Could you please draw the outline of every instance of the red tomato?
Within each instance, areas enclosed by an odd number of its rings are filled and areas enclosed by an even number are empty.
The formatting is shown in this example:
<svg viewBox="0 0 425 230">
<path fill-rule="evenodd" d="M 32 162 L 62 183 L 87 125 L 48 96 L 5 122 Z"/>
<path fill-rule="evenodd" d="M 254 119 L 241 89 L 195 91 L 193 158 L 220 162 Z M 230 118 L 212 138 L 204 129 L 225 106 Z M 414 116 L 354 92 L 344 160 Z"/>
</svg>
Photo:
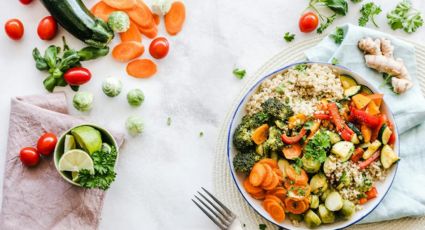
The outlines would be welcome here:
<svg viewBox="0 0 425 230">
<path fill-rule="evenodd" d="M 21 3 L 25 5 L 27 5 L 31 3 L 33 1 L 31 0 L 20 0 Z"/>
<path fill-rule="evenodd" d="M 54 150 L 57 143 L 57 138 L 55 134 L 51 133 L 44 133 L 39 139 L 37 143 L 37 149 L 40 154 L 47 156 L 51 154 Z"/>
<path fill-rule="evenodd" d="M 27 166 L 34 166 L 38 164 L 40 157 L 40 156 L 36 149 L 32 147 L 26 147 L 20 150 L 20 159 L 23 164 Z"/>
<path fill-rule="evenodd" d="M 302 15 L 299 21 L 299 27 L 301 32 L 309 32 L 314 31 L 317 27 L 319 23 L 319 19 L 316 13 L 312 12 L 306 12 L 306 13 Z"/>
<path fill-rule="evenodd" d="M 37 30 L 38 36 L 43 40 L 50 40 L 54 38 L 56 36 L 57 32 L 57 24 L 55 20 L 52 16 L 46 16 L 40 21 Z"/>
<path fill-rule="evenodd" d="M 149 51 L 152 57 L 159 59 L 163 58 L 168 54 L 169 48 L 169 44 L 167 39 L 163 37 L 157 37 L 159 38 L 155 38 L 151 43 L 149 47 Z"/>
<path fill-rule="evenodd" d="M 64 74 L 64 78 L 67 83 L 72 86 L 78 86 L 84 84 L 90 80 L 91 78 L 91 74 L 89 70 L 85 68 L 81 67 L 75 67 L 70 69 Z"/>
<path fill-rule="evenodd" d="M 19 19 L 11 19 L 6 22 L 5 27 L 6 34 L 12 39 L 15 40 L 20 40 L 22 37 L 24 33 L 24 27 L 22 23 Z"/>
</svg>

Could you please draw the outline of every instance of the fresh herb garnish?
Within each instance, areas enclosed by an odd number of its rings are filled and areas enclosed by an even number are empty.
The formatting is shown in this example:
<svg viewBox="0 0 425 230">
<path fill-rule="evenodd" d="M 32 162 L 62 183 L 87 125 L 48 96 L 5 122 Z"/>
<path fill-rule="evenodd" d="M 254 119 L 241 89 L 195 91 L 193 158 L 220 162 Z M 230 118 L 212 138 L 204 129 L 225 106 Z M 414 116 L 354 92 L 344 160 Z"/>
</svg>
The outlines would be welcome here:
<svg viewBox="0 0 425 230">
<path fill-rule="evenodd" d="M 199 137 L 203 137 L 204 136 L 204 132 L 201 131 L 199 134 Z"/>
<path fill-rule="evenodd" d="M 320 21 L 320 25 L 317 30 L 317 33 L 321 33 L 325 31 L 333 22 L 336 18 L 337 15 L 341 15 L 344 16 L 347 14 L 348 10 L 348 4 L 346 0 L 310 0 L 309 4 L 309 8 L 310 8 L 318 14 Z M 326 6 L 329 10 L 333 12 L 333 14 L 329 16 L 327 16 L 322 13 L 318 10 L 318 7 L 323 7 L 321 6 Z"/>
<path fill-rule="evenodd" d="M 299 158 L 295 158 L 295 160 L 294 169 L 297 174 L 301 174 L 301 170 L 303 165 L 302 160 Z"/>
<path fill-rule="evenodd" d="M 284 39 L 286 42 L 290 42 L 294 40 L 295 36 L 296 35 L 289 32 L 286 32 L 284 35 Z"/>
<path fill-rule="evenodd" d="M 335 33 L 331 34 L 330 36 L 334 41 L 337 44 L 341 44 L 344 38 L 344 32 L 343 28 L 339 27 L 336 27 L 336 29 Z"/>
<path fill-rule="evenodd" d="M 304 124 L 304 128 L 307 130 L 311 130 L 312 126 L 313 128 L 314 122 L 315 121 L 310 121 L 312 120 L 308 121 Z"/>
<path fill-rule="evenodd" d="M 317 30 L 317 33 L 321 34 L 324 31 L 331 25 L 336 18 L 336 14 L 335 14 L 331 16 L 326 18 L 326 21 L 321 22 L 320 25 Z"/>
<path fill-rule="evenodd" d="M 313 159 L 318 161 L 322 163 L 326 160 L 327 154 L 331 146 L 330 138 L 328 134 L 322 131 L 318 131 L 314 136 L 307 144 L 304 149 L 304 156 L 309 159 Z"/>
<path fill-rule="evenodd" d="M 246 74 L 246 70 L 237 68 L 233 70 L 233 72 L 234 76 L 238 78 L 239 79 L 243 79 Z"/>
<path fill-rule="evenodd" d="M 387 73 L 383 73 L 383 77 L 384 81 L 383 82 L 380 86 L 381 87 L 388 86 L 389 89 L 395 93 L 392 85 L 392 80 L 393 76 Z"/>
<path fill-rule="evenodd" d="M 171 126 L 171 121 L 172 123 L 171 117 L 168 117 L 167 120 L 167 126 Z"/>
<path fill-rule="evenodd" d="M 115 180 L 116 174 L 114 168 L 117 156 L 117 151 L 115 147 L 111 147 L 111 151 L 109 152 L 99 151 L 95 152 L 90 156 L 93 160 L 94 166 L 94 174 L 91 174 L 89 170 L 81 170 L 79 173 L 79 179 L 78 183 L 83 187 L 88 188 L 98 188 L 104 190 L 108 189 L 113 181 Z"/>
<path fill-rule="evenodd" d="M 302 72 L 304 72 L 307 68 L 308 67 L 307 64 L 306 64 L 302 63 L 304 64 L 299 64 L 294 67 L 295 70 Z"/>
<path fill-rule="evenodd" d="M 393 30 L 402 29 L 407 33 L 412 33 L 414 32 L 423 25 L 423 19 L 421 13 L 417 10 L 412 8 L 412 4 L 409 1 L 405 0 L 398 4 L 394 10 L 390 11 L 387 15 L 388 23 Z"/>
<path fill-rule="evenodd" d="M 276 92 L 280 94 L 283 94 L 284 92 L 285 87 L 284 83 L 279 84 L 275 89 L 275 93 Z"/>
<path fill-rule="evenodd" d="M 362 2 L 364 0 L 351 0 L 351 2 L 356 3 Z"/>
<path fill-rule="evenodd" d="M 339 64 L 339 60 L 337 58 L 333 57 L 331 61 L 332 66 L 333 65 L 335 65 Z"/>
<path fill-rule="evenodd" d="M 265 224 L 259 224 L 259 230 L 265 230 L 267 227 Z"/>
<path fill-rule="evenodd" d="M 365 26 L 370 20 L 376 27 L 380 27 L 377 24 L 374 17 L 382 12 L 382 10 L 379 5 L 377 5 L 374 3 L 373 2 L 369 2 L 369 3 L 364 4 L 360 10 L 361 16 L 358 21 L 358 24 L 361 26 Z"/>
</svg>

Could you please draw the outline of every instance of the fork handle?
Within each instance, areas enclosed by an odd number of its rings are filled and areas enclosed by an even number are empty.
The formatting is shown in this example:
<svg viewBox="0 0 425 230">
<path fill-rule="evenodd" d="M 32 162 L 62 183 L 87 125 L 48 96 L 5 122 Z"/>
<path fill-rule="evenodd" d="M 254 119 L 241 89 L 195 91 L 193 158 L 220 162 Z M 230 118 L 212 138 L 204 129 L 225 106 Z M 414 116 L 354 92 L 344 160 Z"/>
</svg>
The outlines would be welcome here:
<svg viewBox="0 0 425 230">
<path fill-rule="evenodd" d="M 244 230 L 244 228 L 243 228 L 241 223 L 237 217 L 229 227 L 228 230 Z"/>
</svg>

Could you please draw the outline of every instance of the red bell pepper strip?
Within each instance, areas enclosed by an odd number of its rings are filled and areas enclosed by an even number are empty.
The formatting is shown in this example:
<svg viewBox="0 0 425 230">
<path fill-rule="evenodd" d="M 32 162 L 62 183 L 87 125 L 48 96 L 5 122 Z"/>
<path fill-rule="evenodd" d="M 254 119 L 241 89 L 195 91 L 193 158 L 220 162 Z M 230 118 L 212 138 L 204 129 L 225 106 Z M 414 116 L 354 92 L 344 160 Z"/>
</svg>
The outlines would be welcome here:
<svg viewBox="0 0 425 230">
<path fill-rule="evenodd" d="M 351 107 L 350 114 L 350 120 L 356 121 L 363 124 L 367 125 L 368 127 L 375 128 L 380 125 L 381 121 L 380 117 L 378 116 L 371 115 L 362 110 L 357 109 L 353 107 Z"/>
<path fill-rule="evenodd" d="M 371 157 L 366 160 L 359 163 L 359 168 L 362 169 L 366 168 L 368 166 L 373 162 L 377 160 L 380 156 L 380 151 L 376 151 Z"/>
<path fill-rule="evenodd" d="M 299 134 L 295 136 L 289 137 L 285 134 L 282 134 L 281 137 L 282 141 L 286 144 L 294 144 L 299 142 L 303 137 L 304 136 L 306 135 L 307 130 L 304 128 L 302 128 L 299 133 Z"/>
<path fill-rule="evenodd" d="M 356 163 L 362 158 L 364 151 L 362 148 L 359 148 L 355 149 L 354 153 L 351 157 L 351 161 L 355 163 Z"/>
<path fill-rule="evenodd" d="M 343 129 L 343 130 L 339 132 L 339 133 L 343 140 L 344 139 L 346 141 L 351 141 L 353 133 L 352 135 L 347 129 Z"/>
<path fill-rule="evenodd" d="M 377 197 L 378 193 L 378 192 L 376 188 L 377 187 L 372 187 L 370 190 L 365 193 L 367 197 L 368 200 L 372 199 Z"/>
<path fill-rule="evenodd" d="M 342 138 L 346 141 L 351 141 L 352 137 L 354 134 L 354 133 L 345 123 L 345 121 L 341 118 L 337 105 L 334 103 L 329 103 L 328 105 L 328 109 L 330 113 L 332 122 L 335 124 L 337 130 L 340 134 Z"/>
<path fill-rule="evenodd" d="M 392 132 L 392 133 L 388 142 L 389 145 L 393 145 L 395 143 L 396 139 L 396 137 L 394 129 L 394 126 L 388 119 L 387 124 L 388 126 Z"/>
<path fill-rule="evenodd" d="M 325 120 L 330 120 L 331 118 L 331 116 L 327 114 L 318 113 L 314 113 L 313 115 L 316 119 Z"/>
<path fill-rule="evenodd" d="M 386 123 L 387 123 L 387 118 L 385 114 L 383 114 L 379 116 L 379 118 L 380 122 L 378 126 L 374 129 L 373 130 L 371 138 L 371 141 L 375 141 L 377 138 L 380 130 L 382 126 Z"/>
</svg>

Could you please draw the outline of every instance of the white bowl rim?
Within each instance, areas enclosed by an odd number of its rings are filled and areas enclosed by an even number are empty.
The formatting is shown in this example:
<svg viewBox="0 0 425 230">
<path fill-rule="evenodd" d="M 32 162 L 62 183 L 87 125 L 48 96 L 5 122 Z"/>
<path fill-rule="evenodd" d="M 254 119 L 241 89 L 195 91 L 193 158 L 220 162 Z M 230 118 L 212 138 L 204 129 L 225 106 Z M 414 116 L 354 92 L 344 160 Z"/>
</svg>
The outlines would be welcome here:
<svg viewBox="0 0 425 230">
<path fill-rule="evenodd" d="M 290 67 L 301 64 L 309 64 L 307 65 L 315 64 L 331 66 L 335 66 L 337 68 L 343 69 L 356 75 L 361 77 L 364 81 L 368 81 L 360 75 L 348 68 L 340 65 L 335 65 L 328 63 L 324 62 L 310 61 L 302 61 L 300 62 L 295 62 L 280 68 L 266 75 L 258 80 L 244 95 L 240 101 L 238 105 L 232 113 L 230 123 L 228 128 L 227 137 L 227 160 L 229 165 L 232 178 L 239 192 L 242 196 L 248 205 L 258 214 L 263 218 L 275 225 L 281 228 L 291 230 L 281 225 L 276 223 L 268 217 L 261 214 L 248 200 L 242 192 L 237 181 L 237 179 L 233 170 L 230 153 L 231 154 L 232 139 L 231 134 L 233 125 L 237 114 L 240 108 L 246 99 L 253 91 L 257 89 L 260 84 L 265 80 L 273 76 L 278 73 L 290 68 Z M 396 164 L 392 178 L 390 184 L 384 194 L 379 197 L 379 200 L 375 206 L 368 212 L 364 215 L 358 219 L 352 222 L 346 220 L 347 224 L 336 229 L 344 229 L 357 223 L 361 221 L 377 208 L 382 201 L 385 197 L 391 188 L 395 178 L 399 164 Z M 399 153 L 400 145 L 399 136 L 397 136 L 396 140 L 398 152 L 397 154 L 399 157 Z M 390 115 L 392 119 L 395 120 L 391 110 L 387 105 L 387 111 Z M 367 86 L 374 92 L 379 92 L 376 88 L 372 86 Z M 399 134 L 397 124 L 393 122 L 397 135 Z"/>
</svg>

